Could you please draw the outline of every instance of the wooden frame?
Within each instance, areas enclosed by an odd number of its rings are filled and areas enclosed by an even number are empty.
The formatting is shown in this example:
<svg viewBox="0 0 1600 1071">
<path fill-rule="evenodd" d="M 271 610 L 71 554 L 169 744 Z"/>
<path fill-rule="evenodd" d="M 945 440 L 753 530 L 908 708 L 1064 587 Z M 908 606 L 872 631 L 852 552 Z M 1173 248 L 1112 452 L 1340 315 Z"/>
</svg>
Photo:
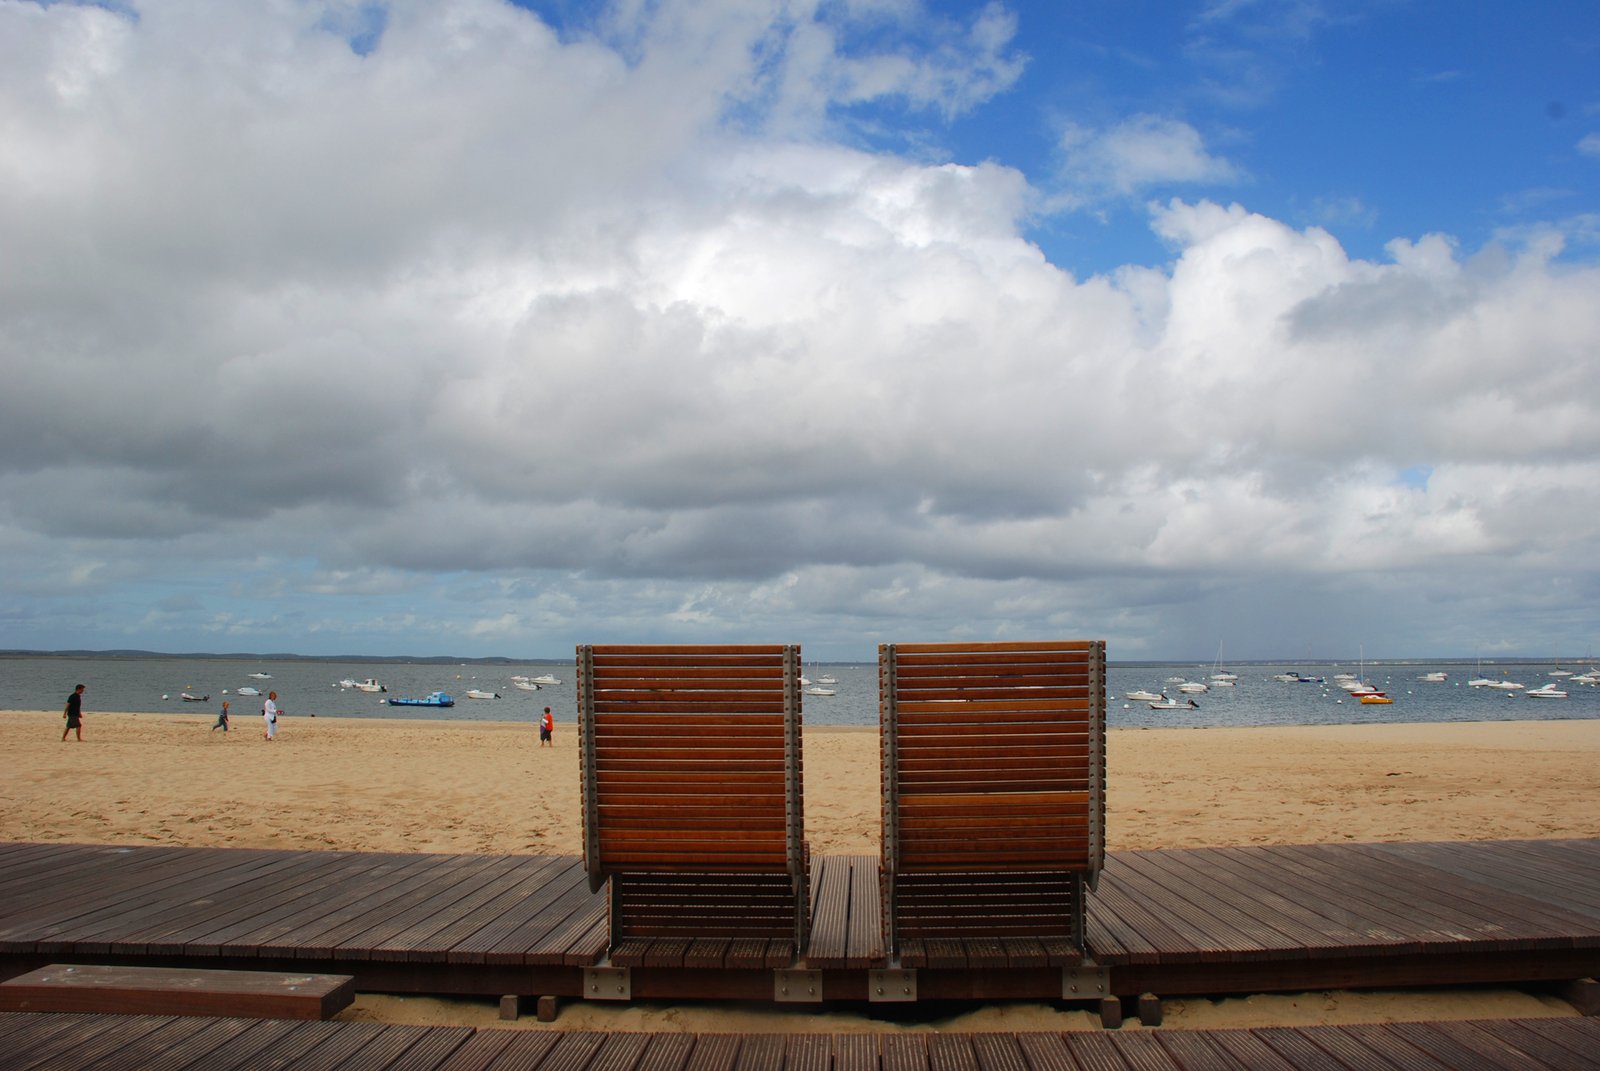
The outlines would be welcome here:
<svg viewBox="0 0 1600 1071">
<path fill-rule="evenodd" d="M 882 795 L 882 894 L 886 945 L 904 966 L 964 962 L 977 952 L 972 943 L 1013 943 L 1013 954 L 1044 955 L 1050 963 L 1072 964 L 1083 959 L 1085 891 L 1095 885 L 1104 859 L 1105 650 L 1103 641 L 883 644 L 879 655 Z"/>
<path fill-rule="evenodd" d="M 808 884 L 802 801 L 800 650 L 796 645 L 583 645 L 577 649 L 585 862 L 592 890 L 609 882 L 611 944 L 633 939 L 781 942 L 758 953 L 763 962 L 789 959 L 804 946 L 808 921 Z M 718 964 L 733 952 L 718 952 Z"/>
</svg>

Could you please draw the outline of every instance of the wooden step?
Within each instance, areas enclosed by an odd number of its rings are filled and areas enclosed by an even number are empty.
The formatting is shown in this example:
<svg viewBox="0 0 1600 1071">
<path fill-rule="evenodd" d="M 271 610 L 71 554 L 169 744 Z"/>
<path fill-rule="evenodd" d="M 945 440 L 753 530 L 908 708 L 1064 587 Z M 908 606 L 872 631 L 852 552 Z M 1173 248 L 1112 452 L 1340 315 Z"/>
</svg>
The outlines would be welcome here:
<svg viewBox="0 0 1600 1071">
<path fill-rule="evenodd" d="M 0 1011 L 125 1013 L 319 1020 L 331 1017 L 354 1002 L 353 976 L 132 966 L 52 964 L 0 983 Z"/>
</svg>

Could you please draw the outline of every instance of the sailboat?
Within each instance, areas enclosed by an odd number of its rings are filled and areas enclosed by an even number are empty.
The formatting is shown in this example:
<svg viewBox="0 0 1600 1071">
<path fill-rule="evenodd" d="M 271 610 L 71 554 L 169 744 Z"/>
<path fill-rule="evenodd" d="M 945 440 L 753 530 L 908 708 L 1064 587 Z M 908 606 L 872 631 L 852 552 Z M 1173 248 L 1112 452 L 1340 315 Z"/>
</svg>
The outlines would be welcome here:
<svg viewBox="0 0 1600 1071">
<path fill-rule="evenodd" d="M 1222 644 L 1219 640 L 1219 647 L 1212 673 L 1208 679 L 1213 687 L 1234 687 L 1239 676 L 1221 667 Z"/>
</svg>

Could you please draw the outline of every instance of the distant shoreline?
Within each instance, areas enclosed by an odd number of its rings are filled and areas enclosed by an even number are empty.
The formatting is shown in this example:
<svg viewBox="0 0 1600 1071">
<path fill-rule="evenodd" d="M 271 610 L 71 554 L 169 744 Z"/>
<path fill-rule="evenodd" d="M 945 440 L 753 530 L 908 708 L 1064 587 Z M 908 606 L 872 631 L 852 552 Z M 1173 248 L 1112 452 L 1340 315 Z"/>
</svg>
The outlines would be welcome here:
<svg viewBox="0 0 1600 1071">
<path fill-rule="evenodd" d="M 37 658 L 129 660 L 181 660 L 375 664 L 460 665 L 493 666 L 528 665 L 573 666 L 572 656 L 543 656 L 521 657 L 502 656 L 400 655 L 259 653 L 245 652 L 166 652 L 141 649 L 81 650 L 0 649 L 0 659 Z M 1589 657 L 1568 660 L 1537 656 L 1500 656 L 1492 659 L 1473 656 L 1407 656 L 1364 659 L 1367 667 L 1452 666 L 1586 667 L 1600 664 L 1600 659 Z M 1301 659 L 1275 658 L 1258 659 L 1246 658 L 1226 660 L 1222 665 L 1266 668 L 1277 667 L 1335 667 L 1361 664 L 1362 658 L 1308 657 Z M 1108 667 L 1128 669 L 1177 666 L 1211 666 L 1212 658 L 1160 658 L 1156 659 L 1107 659 Z M 838 667 L 867 665 L 876 661 L 876 652 L 859 659 L 807 660 L 807 665 Z"/>
</svg>

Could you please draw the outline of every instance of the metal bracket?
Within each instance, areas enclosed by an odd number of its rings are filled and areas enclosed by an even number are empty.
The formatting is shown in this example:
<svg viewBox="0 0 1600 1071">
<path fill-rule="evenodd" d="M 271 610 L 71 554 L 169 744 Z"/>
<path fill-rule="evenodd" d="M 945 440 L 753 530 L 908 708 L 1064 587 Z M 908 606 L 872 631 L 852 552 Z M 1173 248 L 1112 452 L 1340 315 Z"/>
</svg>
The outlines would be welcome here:
<svg viewBox="0 0 1600 1071">
<path fill-rule="evenodd" d="M 1078 1000 L 1096 1000 L 1110 995 L 1110 969 L 1085 962 L 1082 966 L 1064 968 L 1062 972 L 1062 999 L 1067 1001 Z"/>
<path fill-rule="evenodd" d="M 821 970 L 797 969 L 781 969 L 774 972 L 774 1002 L 779 1003 L 819 1003 L 823 1000 L 822 993 L 822 974 Z"/>
<path fill-rule="evenodd" d="M 583 995 L 585 999 L 627 1001 L 631 1000 L 631 980 L 630 967 L 596 967 L 592 966 L 583 968 Z"/>
<path fill-rule="evenodd" d="M 869 971 L 869 981 L 868 998 L 870 1002 L 917 1002 L 917 973 L 915 969 L 902 969 L 877 969 Z"/>
</svg>

